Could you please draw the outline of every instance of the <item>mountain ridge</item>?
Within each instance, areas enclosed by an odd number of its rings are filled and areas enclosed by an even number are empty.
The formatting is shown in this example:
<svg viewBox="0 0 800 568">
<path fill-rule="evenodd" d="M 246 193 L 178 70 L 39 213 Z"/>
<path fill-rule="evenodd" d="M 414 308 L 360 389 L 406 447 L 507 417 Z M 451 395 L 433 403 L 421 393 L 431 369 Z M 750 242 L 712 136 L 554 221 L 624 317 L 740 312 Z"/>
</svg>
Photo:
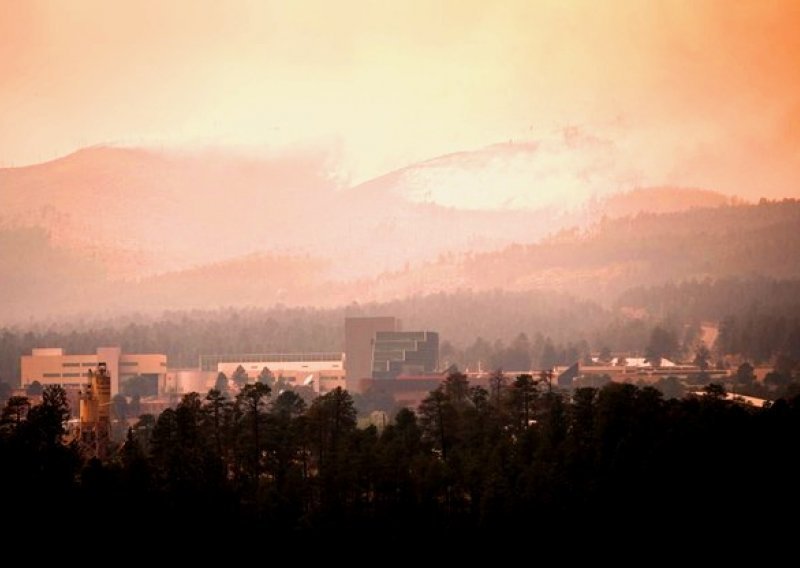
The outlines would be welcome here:
<svg viewBox="0 0 800 568">
<path fill-rule="evenodd" d="M 800 200 L 739 204 L 669 213 L 644 213 L 617 219 L 603 218 L 587 229 L 563 230 L 537 242 L 505 246 L 493 251 L 444 254 L 431 260 L 359 278 L 334 278 L 329 271 L 331 260 L 321 256 L 260 253 L 123 282 L 106 279 L 102 262 L 71 253 L 62 255 L 39 228 L 39 235 L 14 237 L 11 231 L 0 231 L 0 258 L 13 278 L 0 281 L 0 311 L 9 319 L 29 318 L 39 312 L 62 313 L 97 310 L 115 313 L 140 310 L 150 313 L 172 309 L 206 309 L 218 306 L 246 307 L 275 305 L 332 307 L 360 303 L 395 301 L 409 296 L 464 291 L 483 292 L 498 289 L 512 292 L 553 290 L 610 307 L 628 289 L 697 279 L 743 277 L 800 278 Z M 40 294 L 48 285 L 52 287 L 47 295 Z"/>
</svg>

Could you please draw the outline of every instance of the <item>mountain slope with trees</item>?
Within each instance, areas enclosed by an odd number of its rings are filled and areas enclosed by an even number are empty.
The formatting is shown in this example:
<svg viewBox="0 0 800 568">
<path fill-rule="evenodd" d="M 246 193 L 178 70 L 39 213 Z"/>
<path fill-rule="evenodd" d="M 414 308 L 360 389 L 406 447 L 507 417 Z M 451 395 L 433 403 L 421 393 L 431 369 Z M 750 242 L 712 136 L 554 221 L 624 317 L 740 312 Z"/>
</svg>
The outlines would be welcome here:
<svg viewBox="0 0 800 568">
<path fill-rule="evenodd" d="M 61 387 L 46 387 L 41 404 L 33 406 L 22 396 L 7 403 L 0 419 L 0 487 L 8 488 L 4 503 L 15 515 L 10 534 L 22 533 L 44 515 L 91 527 L 93 536 L 146 529 L 171 536 L 198 530 L 218 537 L 268 535 L 273 541 L 341 545 L 341 539 L 356 534 L 363 542 L 411 545 L 434 534 L 445 538 L 471 536 L 491 550 L 501 538 L 584 536 L 659 536 L 683 514 L 681 530 L 689 535 L 730 531 L 730 518 L 759 518 L 800 504 L 795 481 L 800 471 L 793 449 L 800 432 L 800 399 L 782 400 L 762 410 L 725 401 L 723 388 L 710 386 L 705 397 L 666 400 L 654 389 L 621 384 L 579 389 L 571 396 L 549 391 L 530 375 L 519 376 L 491 391 L 471 386 L 464 375 L 455 372 L 424 400 L 417 413 L 402 409 L 384 430 L 357 427 L 353 398 L 340 388 L 314 400 L 309 407 L 292 391 L 272 394 L 267 384 L 246 385 L 233 400 L 216 391 L 187 394 L 176 408 L 141 418 L 103 460 L 91 458 L 91 447 L 66 442 L 68 407 Z M 730 499 L 746 487 L 776 489 L 781 499 Z M 776 528 L 757 521 L 748 532 L 750 538 L 764 530 L 774 536 Z M 620 519 L 636 519 L 623 527 L 608 523 L 609 509 Z M 114 522 L 96 523 L 111 512 Z M 697 493 L 711 482 L 714 488 Z"/>
</svg>

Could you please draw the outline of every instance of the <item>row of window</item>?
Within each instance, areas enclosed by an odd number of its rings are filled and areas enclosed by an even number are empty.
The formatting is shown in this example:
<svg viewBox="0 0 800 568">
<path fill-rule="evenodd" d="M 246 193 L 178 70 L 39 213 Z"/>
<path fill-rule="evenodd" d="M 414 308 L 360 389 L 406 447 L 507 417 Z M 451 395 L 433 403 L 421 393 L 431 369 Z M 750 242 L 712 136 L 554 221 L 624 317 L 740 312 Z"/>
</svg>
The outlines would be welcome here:
<svg viewBox="0 0 800 568">
<path fill-rule="evenodd" d="M 84 377 L 88 376 L 88 372 L 84 372 L 82 373 L 43 373 L 43 378 L 60 378 L 62 377 L 67 378 Z"/>
<path fill-rule="evenodd" d="M 276 353 L 254 354 L 210 355 L 200 355 L 200 361 L 201 369 L 216 371 L 219 363 L 235 363 L 239 364 L 250 363 L 258 363 L 268 365 L 283 362 L 318 362 L 339 361 L 343 360 L 343 352 L 315 352 L 313 353 Z M 161 364 L 166 367 L 166 362 Z"/>
<path fill-rule="evenodd" d="M 78 367 L 82 366 L 87 367 L 91 367 L 96 366 L 97 363 L 93 362 L 63 362 L 62 365 L 64 367 Z M 118 364 L 123 367 L 138 366 L 140 362 L 134 361 L 122 361 Z M 168 363 L 161 361 L 159 366 L 166 367 Z"/>
</svg>

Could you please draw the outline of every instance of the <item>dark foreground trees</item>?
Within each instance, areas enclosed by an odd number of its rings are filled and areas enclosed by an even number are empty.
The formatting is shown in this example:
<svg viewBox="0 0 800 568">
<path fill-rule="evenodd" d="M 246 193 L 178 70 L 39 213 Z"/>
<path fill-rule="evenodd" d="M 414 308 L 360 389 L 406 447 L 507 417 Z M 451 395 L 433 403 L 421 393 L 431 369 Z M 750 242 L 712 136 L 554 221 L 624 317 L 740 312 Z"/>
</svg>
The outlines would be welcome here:
<svg viewBox="0 0 800 568">
<path fill-rule="evenodd" d="M 45 517 L 87 523 L 110 518 L 99 527 L 120 534 L 174 534 L 188 529 L 214 535 L 243 532 L 320 542 L 353 534 L 372 541 L 443 537 L 459 543 L 491 542 L 491 535 L 565 536 L 608 531 L 627 534 L 650 529 L 667 539 L 696 538 L 714 528 L 736 531 L 774 525 L 773 512 L 800 505 L 798 450 L 800 435 L 800 399 L 780 400 L 764 410 L 732 404 L 710 387 L 706 397 L 666 400 L 654 389 L 612 383 L 600 389 L 582 388 L 568 396 L 525 374 L 491 392 L 468 384 L 465 376 L 455 373 L 426 399 L 417 413 L 402 409 L 384 430 L 358 428 L 352 397 L 341 388 L 314 400 L 310 407 L 291 390 L 274 397 L 266 383 L 248 384 L 234 400 L 213 389 L 207 396 L 186 395 L 176 408 L 140 420 L 106 461 L 87 460 L 66 437 L 66 401 L 60 388 L 47 387 L 40 406 L 31 407 L 23 397 L 12 398 L 4 409 L 0 426 L 0 480 L 4 508 L 30 523 Z"/>
</svg>

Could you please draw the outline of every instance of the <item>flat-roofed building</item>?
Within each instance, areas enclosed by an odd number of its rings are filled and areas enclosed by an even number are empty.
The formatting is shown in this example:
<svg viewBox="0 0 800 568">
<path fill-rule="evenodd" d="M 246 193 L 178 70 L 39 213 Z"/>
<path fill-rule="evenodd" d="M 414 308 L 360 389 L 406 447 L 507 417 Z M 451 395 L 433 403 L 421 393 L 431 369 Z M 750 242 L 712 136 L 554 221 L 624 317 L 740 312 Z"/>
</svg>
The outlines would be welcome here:
<svg viewBox="0 0 800 568">
<path fill-rule="evenodd" d="M 250 380 L 256 380 L 264 368 L 268 369 L 275 379 L 282 379 L 291 386 L 300 386 L 311 387 L 316 394 L 325 394 L 338 387 L 345 388 L 345 355 L 341 352 L 316 352 L 312 353 L 275 353 L 255 354 L 203 355 L 200 360 L 200 370 L 222 372 L 230 379 L 240 365 L 245 370 Z"/>
<path fill-rule="evenodd" d="M 101 347 L 93 354 L 66 354 L 62 348 L 33 348 L 31 355 L 22 355 L 21 360 L 21 383 L 23 387 L 37 381 L 43 385 L 57 384 L 68 390 L 77 389 L 88 382 L 88 370 L 97 371 L 99 363 L 105 363 L 106 369 L 111 378 L 111 396 L 117 394 L 126 381 L 138 375 L 153 383 L 154 389 L 163 390 L 167 368 L 167 356 L 163 354 L 135 354 L 123 353 L 119 347 Z"/>
<path fill-rule="evenodd" d="M 181 395 L 195 392 L 204 395 L 211 389 L 215 387 L 218 371 L 204 371 L 192 368 L 180 368 L 178 369 L 168 369 L 166 375 L 164 393 L 171 395 Z"/>
</svg>

